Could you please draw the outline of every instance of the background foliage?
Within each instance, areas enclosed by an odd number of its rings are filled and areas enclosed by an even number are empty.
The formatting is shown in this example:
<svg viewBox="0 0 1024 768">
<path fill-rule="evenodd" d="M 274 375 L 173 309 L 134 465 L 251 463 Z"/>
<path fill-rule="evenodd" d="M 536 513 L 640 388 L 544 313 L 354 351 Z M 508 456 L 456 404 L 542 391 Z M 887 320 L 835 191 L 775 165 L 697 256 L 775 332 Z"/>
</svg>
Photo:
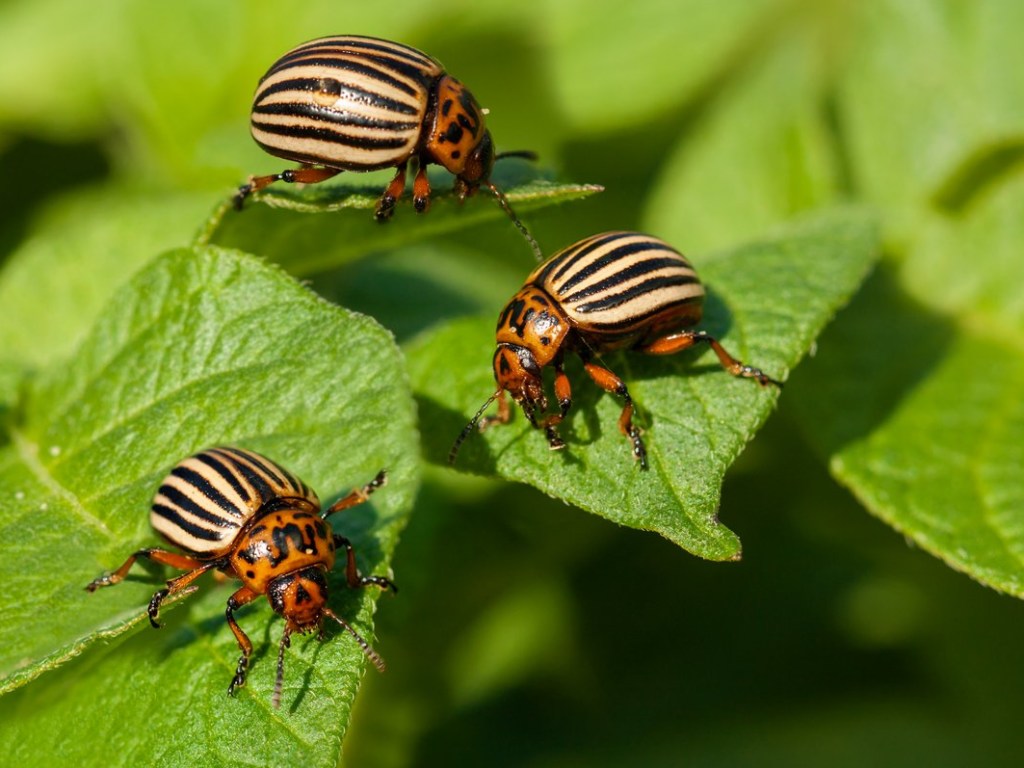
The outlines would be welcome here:
<svg viewBox="0 0 1024 768">
<path fill-rule="evenodd" d="M 1023 6 L 1010 0 L 830 0 L 453 3 L 392 2 L 387 10 L 311 0 L 298 10 L 267 2 L 7 0 L 0 9 L 0 305 L 0 498 L 5 548 L 0 623 L 5 655 L 0 748 L 26 766 L 64 757 L 79 764 L 272 762 L 271 757 L 334 764 L 363 661 L 341 641 L 298 645 L 289 667 L 297 705 L 278 719 L 265 716 L 269 657 L 243 700 L 220 698 L 234 651 L 220 615 L 227 589 L 208 586 L 154 634 L 137 617 L 156 576 L 86 600 L 79 586 L 144 538 L 148 490 L 184 447 L 235 439 L 282 455 L 315 485 L 338 495 L 384 461 L 397 468 L 396 482 L 349 522 L 367 569 L 391 566 L 403 592 L 383 605 L 374 631 L 390 672 L 366 676 L 344 746 L 351 764 L 676 765 L 1019 764 L 1020 614 L 1024 552 L 1024 309 L 1020 247 L 1024 226 Z M 485 199 L 459 210 L 444 199 L 421 221 L 406 206 L 382 229 L 361 209 L 325 212 L 350 183 L 365 193 L 377 180 L 343 177 L 329 190 L 287 191 L 234 217 L 216 208 L 245 174 L 280 168 L 247 138 L 247 102 L 265 66 L 292 43 L 334 31 L 375 34 L 407 42 L 437 55 L 485 103 L 499 148 L 535 148 L 544 178 L 606 188 L 556 187 L 557 209 L 525 163 L 510 163 L 500 174 L 546 251 L 608 227 L 651 230 L 691 255 L 712 289 L 708 322 L 746 357 L 790 369 L 878 255 L 872 220 L 881 232 L 881 261 L 792 375 L 765 427 L 726 476 L 717 518 L 743 538 L 743 561 L 728 566 L 694 558 L 660 537 L 611 525 L 526 486 L 438 469 L 450 427 L 488 395 L 486 336 L 476 337 L 532 266 L 523 242 Z M 734 391 L 695 354 L 658 370 L 618 358 L 648 395 L 654 440 L 672 399 Z M 570 451 L 614 485 L 636 479 L 617 435 L 592 432 L 616 410 L 581 386 Z M 773 408 L 753 390 L 723 401 L 726 415 L 748 414 L 720 472 Z M 408 363 L 374 322 L 323 303 L 285 274 L 223 246 L 273 259 L 330 301 L 372 316 L 395 335 Z M 283 347 L 312 362 L 308 385 L 282 388 L 273 364 Z M 591 508 L 558 487 L 564 476 L 518 470 L 495 469 Z M 248 614 L 258 646 L 273 645 L 278 627 L 264 606 Z M 524 438 L 522 422 L 469 448 L 467 469 L 500 442 Z M 351 429 L 381 436 L 381 455 L 350 453 Z M 189 409 L 215 401 L 235 408 L 197 427 Z M 417 462 L 407 366 L 420 410 L 424 462 Z M 369 628 L 371 595 L 341 603 Z M 437 385 L 459 400 L 431 411 Z M 199 299 L 213 285 L 224 300 L 216 311 Z M 259 316 L 266 334 L 280 344 L 252 344 Z M 820 232 L 817 248 L 799 245 L 807 227 Z M 720 496 L 717 480 L 703 494 L 712 511 Z M 795 321 L 821 300 L 816 322 Z M 743 258 L 788 252 L 791 260 Z"/>
</svg>

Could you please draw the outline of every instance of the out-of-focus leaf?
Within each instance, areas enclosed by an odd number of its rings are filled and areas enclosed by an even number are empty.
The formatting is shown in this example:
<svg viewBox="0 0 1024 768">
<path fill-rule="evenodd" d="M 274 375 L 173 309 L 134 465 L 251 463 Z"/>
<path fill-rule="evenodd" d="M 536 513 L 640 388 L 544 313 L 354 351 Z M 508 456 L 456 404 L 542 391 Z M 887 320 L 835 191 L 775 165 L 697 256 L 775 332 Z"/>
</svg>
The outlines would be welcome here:
<svg viewBox="0 0 1024 768">
<path fill-rule="evenodd" d="M 822 103 L 824 84 L 819 74 L 823 68 L 822 55 L 805 30 L 797 28 L 783 38 L 780 45 L 744 79 L 717 96 L 706 117 L 684 136 L 666 162 L 646 208 L 645 229 L 678 245 L 694 258 L 732 243 L 761 237 L 769 228 L 800 213 L 834 201 L 840 173 Z"/>
<path fill-rule="evenodd" d="M 85 190 L 63 198 L 42 213 L 24 244 L 12 256 L 0 273 L 0 306 L 4 306 L 6 317 L 0 320 L 0 359 L 27 366 L 40 366 L 72 352 L 110 296 L 157 252 L 187 244 L 215 199 L 214 195 L 141 192 L 128 187 L 116 186 Z"/>
<path fill-rule="evenodd" d="M 822 341 L 822 353 L 795 381 L 793 402 L 813 440 L 829 458 L 832 471 L 871 511 L 950 565 L 987 584 L 1017 596 L 1024 596 L 1024 534 L 1020 514 L 1024 500 L 1024 337 L 1019 288 L 1024 278 L 1019 246 L 1024 239 L 1024 185 L 1019 180 L 961 218 L 932 217 L 902 268 L 875 282 Z"/>
<path fill-rule="evenodd" d="M 937 193 L 952 194 L 949 185 L 954 178 L 982 184 L 986 178 L 965 173 L 964 161 L 980 162 L 1010 139 L 1024 136 L 1019 97 L 1024 90 L 1024 48 L 1019 43 L 1018 32 L 1024 25 L 1024 5 L 1012 2 L 960 3 L 955 0 L 882 0 L 855 5 L 847 32 L 850 48 L 840 94 L 840 115 L 857 190 L 865 199 L 886 209 L 891 236 L 902 241 L 915 231 L 923 206 Z M 956 190 L 961 199 L 972 195 L 973 189 Z"/>
<path fill-rule="evenodd" d="M 922 218 L 916 235 L 910 243 L 900 269 L 901 282 L 909 294 L 936 312 L 955 316 L 959 323 L 970 326 L 979 334 L 1004 339 L 1012 347 L 1024 347 L 1024 252 L 1024 169 L 1015 176 L 1005 179 L 964 210 L 952 212 L 936 211 Z"/>
<path fill-rule="evenodd" d="M 595 4 L 581 0 L 547 3 L 545 31 L 552 58 L 552 74 L 559 103 L 575 133 L 594 133 L 636 124 L 691 99 L 697 90 L 727 67 L 763 34 L 763 23 L 786 4 L 777 0 L 757 0 L 753 2 L 708 3 L 703 0 L 639 0 L 614 13 L 595 10 Z"/>
</svg>

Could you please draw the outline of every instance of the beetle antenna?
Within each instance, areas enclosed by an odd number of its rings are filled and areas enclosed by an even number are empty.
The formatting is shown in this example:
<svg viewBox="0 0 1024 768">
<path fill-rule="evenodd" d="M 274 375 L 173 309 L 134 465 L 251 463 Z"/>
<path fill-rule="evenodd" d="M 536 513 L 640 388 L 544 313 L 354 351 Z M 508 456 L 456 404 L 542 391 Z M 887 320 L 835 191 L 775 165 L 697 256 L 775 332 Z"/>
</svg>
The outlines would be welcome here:
<svg viewBox="0 0 1024 768">
<path fill-rule="evenodd" d="M 496 398 L 504 391 L 500 389 L 489 397 L 463 429 L 449 451 L 448 462 L 450 466 L 454 466 L 459 449 L 464 441 L 477 425 L 486 410 Z"/>
<path fill-rule="evenodd" d="M 386 665 L 382 657 L 370 646 L 368 642 L 343 619 L 334 613 L 329 608 L 325 607 L 322 611 L 323 615 L 327 616 L 337 622 L 348 632 L 352 635 L 360 646 L 364 654 L 382 674 L 386 670 Z"/>
<path fill-rule="evenodd" d="M 275 709 L 279 709 L 282 693 L 284 666 L 285 651 L 290 645 L 290 641 L 291 627 L 286 624 L 279 648 L 276 679 L 272 699 L 272 704 Z"/>
<path fill-rule="evenodd" d="M 505 195 L 491 182 L 487 181 L 485 185 L 492 193 L 496 198 L 499 204 L 506 213 L 517 228 L 527 241 L 534 253 L 536 260 L 539 262 L 543 260 L 543 254 L 538 243 L 512 209 Z"/>
</svg>

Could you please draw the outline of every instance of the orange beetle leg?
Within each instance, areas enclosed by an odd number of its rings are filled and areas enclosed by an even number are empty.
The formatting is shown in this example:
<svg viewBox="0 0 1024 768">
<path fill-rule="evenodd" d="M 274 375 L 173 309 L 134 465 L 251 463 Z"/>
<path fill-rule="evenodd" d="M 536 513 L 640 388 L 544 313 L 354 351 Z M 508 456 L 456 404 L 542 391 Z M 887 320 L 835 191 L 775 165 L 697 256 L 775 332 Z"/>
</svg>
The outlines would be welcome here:
<svg viewBox="0 0 1024 768">
<path fill-rule="evenodd" d="M 431 190 L 425 164 L 420 166 L 414 178 L 413 197 L 414 208 L 417 213 L 423 213 L 429 208 Z"/>
<path fill-rule="evenodd" d="M 393 213 L 396 202 L 403 194 L 406 184 L 407 162 L 403 162 L 397 168 L 397 172 L 385 190 L 380 199 L 376 208 L 375 216 L 378 221 L 383 222 L 389 219 Z"/>
<path fill-rule="evenodd" d="M 276 174 L 250 178 L 247 184 L 240 186 L 233 199 L 235 208 L 240 210 L 246 198 L 255 192 L 259 191 L 273 183 L 280 181 L 291 183 L 312 184 L 321 182 L 331 178 L 343 171 L 338 169 L 310 166 L 304 166 L 298 169 L 289 169 Z"/>
<path fill-rule="evenodd" d="M 542 424 L 551 450 L 558 450 L 564 448 L 565 444 L 557 432 L 557 426 L 565 419 L 572 405 L 571 394 L 571 383 L 559 364 L 556 368 L 556 375 L 554 383 L 554 388 L 559 407 L 559 413 L 548 416 Z"/>
<path fill-rule="evenodd" d="M 387 483 L 387 474 L 385 470 L 381 470 L 371 482 L 359 489 L 355 489 L 334 504 L 322 514 L 324 519 L 335 513 L 358 505 L 365 502 L 373 492 Z"/>
<path fill-rule="evenodd" d="M 620 432 L 632 441 L 634 458 L 640 463 L 641 469 L 647 469 L 647 456 L 645 447 L 640 434 L 640 430 L 632 423 L 633 403 L 625 383 L 613 372 L 592 362 L 587 362 L 584 366 L 586 371 L 597 385 L 607 392 L 621 396 L 624 401 L 624 406 L 618 421 Z"/>
<path fill-rule="evenodd" d="M 228 688 L 228 694 L 233 695 L 236 688 L 244 686 L 250 657 L 253 649 L 251 641 L 237 623 L 233 615 L 234 611 L 258 597 L 258 594 L 245 585 L 234 593 L 227 602 L 226 617 L 228 623 L 242 652 L 237 665 L 234 677 Z"/>
<path fill-rule="evenodd" d="M 345 536 L 334 535 L 335 548 L 344 549 L 347 555 L 346 566 L 346 579 L 349 587 L 356 588 L 372 584 L 397 593 L 397 588 L 388 578 L 381 576 L 363 576 L 359 573 L 355 559 L 354 549 L 350 541 Z"/>
<path fill-rule="evenodd" d="M 482 432 L 493 424 L 504 424 L 510 421 L 512 412 L 507 398 L 505 390 L 501 390 L 497 396 L 498 408 L 497 415 L 485 417 L 480 419 L 478 425 L 478 429 Z"/>
<path fill-rule="evenodd" d="M 731 356 L 715 338 L 702 331 L 685 331 L 660 338 L 640 348 L 643 353 L 655 355 L 665 355 L 672 354 L 691 347 L 698 343 L 708 344 L 717 356 L 723 368 L 736 377 L 755 379 L 762 386 L 772 385 L 781 388 L 782 383 L 768 376 L 758 368 L 744 364 Z"/>
</svg>

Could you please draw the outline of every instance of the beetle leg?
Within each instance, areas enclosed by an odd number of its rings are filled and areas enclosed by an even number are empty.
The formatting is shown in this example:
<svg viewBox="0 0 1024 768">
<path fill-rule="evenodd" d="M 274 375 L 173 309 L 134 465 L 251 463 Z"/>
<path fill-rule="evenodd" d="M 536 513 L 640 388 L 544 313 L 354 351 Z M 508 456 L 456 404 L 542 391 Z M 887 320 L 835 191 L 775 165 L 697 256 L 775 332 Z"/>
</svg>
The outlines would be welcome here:
<svg viewBox="0 0 1024 768">
<path fill-rule="evenodd" d="M 160 607 L 164 599 L 170 595 L 180 591 L 187 587 L 200 576 L 209 570 L 224 564 L 222 559 L 202 563 L 188 572 L 166 582 L 166 588 L 157 591 L 152 597 L 148 607 L 148 614 L 151 625 L 155 628 L 160 628 L 161 626 L 158 620 Z M 175 556 L 185 560 L 189 559 L 182 556 Z"/>
<path fill-rule="evenodd" d="M 85 589 L 90 592 L 94 592 L 98 588 L 115 585 L 123 580 L 132 566 L 139 557 L 144 558 L 182 570 L 189 570 L 202 567 L 204 563 L 184 555 L 156 548 L 148 548 L 133 552 L 116 571 L 105 573 L 88 584 Z"/>
<path fill-rule="evenodd" d="M 243 586 L 234 593 L 228 600 L 225 614 L 228 623 L 242 652 L 237 665 L 234 677 L 228 688 L 228 694 L 233 695 L 236 689 L 245 685 L 249 660 L 253 649 L 251 641 L 235 620 L 233 613 L 240 607 L 254 600 L 259 595 L 247 586 Z"/>
<path fill-rule="evenodd" d="M 203 562 L 184 555 L 156 548 L 149 548 L 133 552 L 116 571 L 104 574 L 86 585 L 85 589 L 92 593 L 99 588 L 114 585 L 122 581 L 138 558 L 144 558 L 182 570 L 189 572 L 167 582 L 167 588 L 159 590 L 152 596 L 148 609 L 148 613 L 151 625 L 155 628 L 159 628 L 158 617 L 160 605 L 167 596 L 184 588 L 206 571 L 221 564 L 221 561 Z"/>
<path fill-rule="evenodd" d="M 355 489 L 334 504 L 322 514 L 322 518 L 325 519 L 329 516 L 335 513 L 358 505 L 365 502 L 373 492 L 387 483 L 387 474 L 385 470 L 381 470 L 371 482 L 359 489 Z"/>
<path fill-rule="evenodd" d="M 571 384 L 561 364 L 555 365 L 556 373 L 554 384 L 554 389 L 560 412 L 548 416 L 542 424 L 551 450 L 558 450 L 565 447 L 565 443 L 558 434 L 557 427 L 566 417 L 571 407 Z"/>
<path fill-rule="evenodd" d="M 784 384 L 771 378 L 758 368 L 744 364 L 730 355 L 716 339 L 703 331 L 685 331 L 666 336 L 655 340 L 646 345 L 639 348 L 643 353 L 655 355 L 668 355 L 691 347 L 698 343 L 707 343 L 717 356 L 722 366 L 731 374 L 737 377 L 754 379 L 763 386 L 773 385 L 781 388 Z"/>
<path fill-rule="evenodd" d="M 414 209 L 419 213 L 425 212 L 429 206 L 431 190 L 429 181 L 426 171 L 426 164 L 421 164 L 414 178 L 413 195 L 413 199 Z"/>
<path fill-rule="evenodd" d="M 378 221 L 383 222 L 390 218 L 393 213 L 396 202 L 401 196 L 405 188 L 408 162 L 403 162 L 397 168 L 397 172 L 385 190 L 380 199 L 376 208 L 375 216 Z"/>
<path fill-rule="evenodd" d="M 252 176 L 246 184 L 240 186 L 233 199 L 235 208 L 240 210 L 246 198 L 253 194 L 276 182 L 311 184 L 322 182 L 342 172 L 342 169 L 310 166 L 304 166 L 298 169 L 289 169 L 276 174 L 258 177 Z"/>
<path fill-rule="evenodd" d="M 498 411 L 496 415 L 485 417 L 478 420 L 478 431 L 482 432 L 492 425 L 497 423 L 504 424 L 510 421 L 512 413 L 510 405 L 505 390 L 500 390 L 496 398 L 498 403 Z"/>
<path fill-rule="evenodd" d="M 606 391 L 621 396 L 624 401 L 624 406 L 619 419 L 619 430 L 632 441 L 634 458 L 639 461 L 641 469 L 647 470 L 647 456 L 645 447 L 640 434 L 640 430 L 632 423 L 633 401 L 624 382 L 613 372 L 592 362 L 586 362 L 584 366 L 586 371 L 597 385 Z"/>
<path fill-rule="evenodd" d="M 358 572 L 353 545 L 346 537 L 335 534 L 333 538 L 336 548 L 345 549 L 347 558 L 346 565 L 346 577 L 349 588 L 355 588 L 362 587 L 371 583 L 384 589 L 390 589 L 397 594 L 397 587 L 388 578 L 381 576 L 363 576 Z"/>
</svg>

